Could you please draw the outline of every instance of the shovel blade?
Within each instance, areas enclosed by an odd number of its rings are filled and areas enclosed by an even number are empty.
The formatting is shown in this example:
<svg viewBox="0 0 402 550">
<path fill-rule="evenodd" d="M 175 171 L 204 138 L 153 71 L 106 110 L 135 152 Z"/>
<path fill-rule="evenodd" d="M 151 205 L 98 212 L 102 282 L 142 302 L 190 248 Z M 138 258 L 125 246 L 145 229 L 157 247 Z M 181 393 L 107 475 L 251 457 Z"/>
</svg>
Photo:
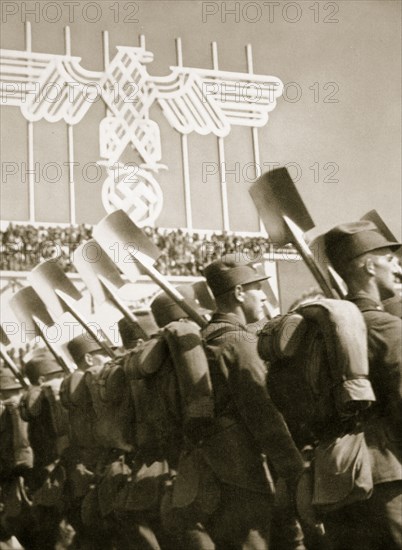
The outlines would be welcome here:
<svg viewBox="0 0 402 550">
<path fill-rule="evenodd" d="M 109 282 L 114 287 L 118 289 L 124 286 L 125 282 L 116 266 L 112 260 L 106 253 L 95 239 L 92 239 L 87 242 L 79 246 L 74 252 L 73 263 L 82 279 L 95 300 L 99 304 L 104 303 L 108 298 L 100 281 L 99 277 L 102 277 Z"/>
<path fill-rule="evenodd" d="M 27 332 L 34 332 L 39 336 L 40 336 L 33 318 L 35 316 L 43 323 L 47 326 L 52 326 L 54 321 L 47 309 L 45 304 L 31 286 L 27 286 L 14 294 L 10 300 L 10 306 L 14 313 L 20 323 L 24 323 Z"/>
<path fill-rule="evenodd" d="M 141 269 L 141 262 L 138 258 L 146 257 L 151 265 L 157 260 L 161 253 L 151 240 L 131 219 L 123 210 L 117 210 L 104 218 L 94 227 L 93 234 L 95 238 L 106 253 L 123 273 L 133 282 L 144 272 Z"/>
<path fill-rule="evenodd" d="M 29 277 L 30 283 L 39 296 L 47 306 L 51 312 L 53 312 L 56 318 L 60 316 L 66 311 L 62 306 L 55 293 L 56 290 L 60 290 L 76 301 L 82 298 L 81 294 L 69 279 L 65 273 L 57 263 L 53 260 L 47 260 L 35 267 L 32 271 Z"/>
<path fill-rule="evenodd" d="M 314 223 L 295 185 L 286 168 L 279 168 L 270 171 L 262 175 L 250 188 L 250 193 L 262 220 L 267 229 L 271 241 L 280 247 L 293 242 L 293 238 L 284 222 L 283 217 L 285 215 L 289 218 L 304 232 L 308 231 L 314 227 Z"/>
</svg>

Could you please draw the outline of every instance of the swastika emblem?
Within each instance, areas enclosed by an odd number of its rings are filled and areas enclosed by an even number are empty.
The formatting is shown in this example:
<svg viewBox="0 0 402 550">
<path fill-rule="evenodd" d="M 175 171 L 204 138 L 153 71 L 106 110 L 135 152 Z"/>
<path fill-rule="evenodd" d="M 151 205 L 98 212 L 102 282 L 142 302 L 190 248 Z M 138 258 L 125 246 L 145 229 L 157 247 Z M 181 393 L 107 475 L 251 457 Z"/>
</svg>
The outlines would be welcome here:
<svg viewBox="0 0 402 550">
<path fill-rule="evenodd" d="M 163 204 L 163 196 L 162 191 L 158 183 L 149 172 L 141 169 L 134 165 L 124 165 L 120 164 L 107 170 L 109 174 L 103 185 L 102 192 L 102 199 L 105 209 L 109 213 L 122 208 L 132 219 L 138 226 L 153 225 L 161 212 Z"/>
</svg>

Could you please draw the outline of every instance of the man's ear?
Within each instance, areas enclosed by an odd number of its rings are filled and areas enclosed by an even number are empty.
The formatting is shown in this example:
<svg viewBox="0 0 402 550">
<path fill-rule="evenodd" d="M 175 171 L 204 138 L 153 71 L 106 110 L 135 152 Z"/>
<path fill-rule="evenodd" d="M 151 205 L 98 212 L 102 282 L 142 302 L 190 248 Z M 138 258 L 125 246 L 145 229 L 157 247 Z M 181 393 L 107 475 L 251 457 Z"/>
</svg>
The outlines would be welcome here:
<svg viewBox="0 0 402 550">
<path fill-rule="evenodd" d="M 87 365 L 92 366 L 94 365 L 94 361 L 92 355 L 89 353 L 85 353 L 84 358 Z"/>
<path fill-rule="evenodd" d="M 45 381 L 45 377 L 42 375 L 38 377 L 37 383 L 39 386 L 43 384 Z"/>
<path fill-rule="evenodd" d="M 136 343 L 136 347 L 138 347 L 142 345 L 145 341 L 143 338 L 139 338 Z"/>
<path fill-rule="evenodd" d="M 369 257 L 370 258 L 366 258 L 364 265 L 364 268 L 367 273 L 374 276 L 375 274 L 375 267 L 373 259 Z"/>
<path fill-rule="evenodd" d="M 244 293 L 243 286 L 241 285 L 236 285 L 234 289 L 234 295 L 237 301 L 242 302 L 244 301 Z"/>
</svg>

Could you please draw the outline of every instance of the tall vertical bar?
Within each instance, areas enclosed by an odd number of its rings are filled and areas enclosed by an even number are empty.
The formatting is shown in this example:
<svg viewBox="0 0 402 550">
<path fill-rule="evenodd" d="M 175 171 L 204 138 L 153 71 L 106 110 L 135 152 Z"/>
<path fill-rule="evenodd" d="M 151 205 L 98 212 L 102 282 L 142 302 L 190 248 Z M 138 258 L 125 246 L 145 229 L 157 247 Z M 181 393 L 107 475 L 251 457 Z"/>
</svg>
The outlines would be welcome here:
<svg viewBox="0 0 402 550">
<path fill-rule="evenodd" d="M 108 31 L 103 31 L 102 33 L 103 51 L 103 63 L 104 69 L 106 72 L 110 63 L 110 52 L 109 39 L 109 35 Z M 105 110 L 105 116 L 107 117 L 111 115 L 112 114 L 110 110 L 106 107 Z M 91 312 L 95 311 L 94 310 L 94 305 L 91 297 Z M 107 165 L 107 171 L 109 171 L 110 162 L 108 162 Z M 101 139 L 101 136 L 98 137 Z"/>
<path fill-rule="evenodd" d="M 256 167 L 255 172 L 255 177 L 260 177 L 262 172 L 261 167 L 259 141 L 258 131 L 257 127 L 252 127 L 252 138 L 253 148 L 254 162 Z M 246 47 L 247 64 L 248 72 L 250 75 L 254 73 L 253 64 L 252 47 L 250 43 Z M 260 232 L 266 234 L 266 230 L 261 218 L 259 216 L 259 222 Z"/>
<path fill-rule="evenodd" d="M 225 161 L 225 157 L 224 140 L 222 137 L 218 137 L 218 150 L 219 168 L 221 188 L 222 214 L 223 224 L 223 228 L 226 232 L 230 230 L 229 213 L 227 193 Z M 212 41 L 212 62 L 214 70 L 219 70 L 218 54 L 217 43 Z"/>
<path fill-rule="evenodd" d="M 29 121 L 27 126 L 28 148 L 27 155 L 28 153 L 28 191 L 29 213 L 29 221 L 34 224 L 35 220 L 35 182 L 34 161 L 33 138 L 34 140 L 33 122 Z M 31 23 L 26 21 L 25 26 L 25 47 L 27 52 L 32 52 L 32 40 Z"/>
<path fill-rule="evenodd" d="M 76 222 L 75 193 L 74 168 L 74 150 L 73 129 L 72 125 L 68 124 L 67 127 L 68 158 L 68 169 L 69 191 L 69 202 L 70 224 L 74 225 Z M 70 27 L 66 25 L 65 30 L 65 52 L 67 56 L 71 56 L 71 38 Z"/>
<path fill-rule="evenodd" d="M 186 224 L 188 231 L 193 229 L 191 199 L 190 174 L 189 169 L 188 140 L 187 135 L 181 133 L 182 164 L 183 170 L 184 196 L 185 200 Z M 176 38 L 176 44 L 177 66 L 183 66 L 183 59 L 181 38 Z"/>
<path fill-rule="evenodd" d="M 108 31 L 103 31 L 102 35 L 103 43 L 103 60 L 104 70 L 106 71 L 110 63 L 110 58 L 109 39 L 109 35 Z M 109 116 L 110 112 L 107 108 L 106 111 L 106 116 Z"/>
</svg>

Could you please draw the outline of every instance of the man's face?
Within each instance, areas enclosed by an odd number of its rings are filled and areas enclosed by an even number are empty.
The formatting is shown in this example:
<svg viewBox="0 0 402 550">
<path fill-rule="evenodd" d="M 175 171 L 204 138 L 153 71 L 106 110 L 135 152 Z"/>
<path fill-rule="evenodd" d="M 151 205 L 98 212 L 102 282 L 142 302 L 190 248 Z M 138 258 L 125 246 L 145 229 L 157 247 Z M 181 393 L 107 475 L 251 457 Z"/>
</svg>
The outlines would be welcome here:
<svg viewBox="0 0 402 550">
<path fill-rule="evenodd" d="M 111 359 L 110 358 L 106 353 L 101 350 L 96 350 L 96 351 L 86 354 L 87 359 L 87 363 L 89 363 L 91 367 L 92 366 L 97 366 L 101 367 L 107 362 Z"/>
<path fill-rule="evenodd" d="M 380 295 L 382 301 L 395 295 L 397 288 L 396 286 L 399 281 L 401 270 L 399 263 L 397 259 L 389 248 L 383 248 L 369 254 L 374 268 L 373 275 L 375 278 Z"/>
<path fill-rule="evenodd" d="M 261 287 L 261 283 L 257 282 L 255 283 L 251 283 L 246 285 L 242 285 L 243 293 L 243 298 L 242 307 L 245 318 L 247 323 L 252 323 L 258 321 L 264 317 L 265 313 L 264 307 L 264 303 L 266 300 L 266 296 Z"/>
<path fill-rule="evenodd" d="M 45 386 L 49 386 L 53 388 L 57 392 L 60 387 L 62 382 L 63 382 L 65 375 L 63 371 L 59 371 L 57 372 L 45 374 L 40 376 L 38 380 L 38 385 Z"/>
</svg>

